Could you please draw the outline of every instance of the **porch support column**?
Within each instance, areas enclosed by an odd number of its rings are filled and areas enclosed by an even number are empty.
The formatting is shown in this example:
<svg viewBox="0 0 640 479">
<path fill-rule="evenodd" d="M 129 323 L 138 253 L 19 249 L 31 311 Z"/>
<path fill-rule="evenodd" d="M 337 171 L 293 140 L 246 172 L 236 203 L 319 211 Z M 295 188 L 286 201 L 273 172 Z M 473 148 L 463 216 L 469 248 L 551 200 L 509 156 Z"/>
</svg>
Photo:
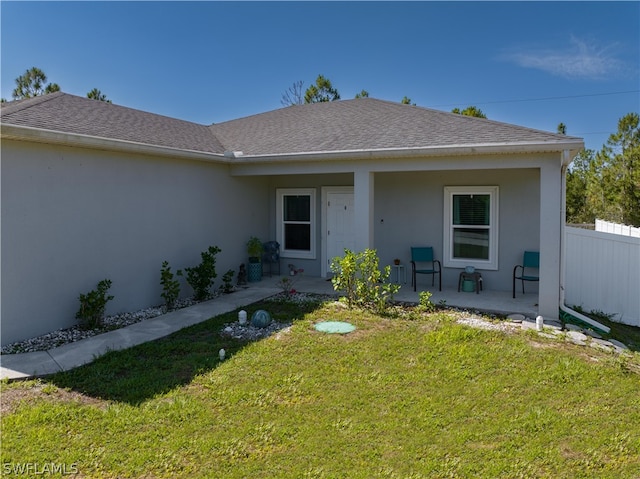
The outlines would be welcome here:
<svg viewBox="0 0 640 479">
<path fill-rule="evenodd" d="M 363 251 L 368 248 L 373 248 L 374 188 L 374 173 L 367 170 L 356 170 L 354 173 L 354 222 L 355 229 L 354 238 L 354 250 L 357 252 Z"/>
<path fill-rule="evenodd" d="M 557 319 L 559 315 L 560 287 L 560 255 L 562 226 L 564 222 L 562 215 L 562 207 L 561 180 L 562 172 L 559 164 L 549 162 L 543 164 L 540 170 L 540 239 L 539 298 L 538 302 L 539 308 L 539 314 L 548 319 Z"/>
</svg>

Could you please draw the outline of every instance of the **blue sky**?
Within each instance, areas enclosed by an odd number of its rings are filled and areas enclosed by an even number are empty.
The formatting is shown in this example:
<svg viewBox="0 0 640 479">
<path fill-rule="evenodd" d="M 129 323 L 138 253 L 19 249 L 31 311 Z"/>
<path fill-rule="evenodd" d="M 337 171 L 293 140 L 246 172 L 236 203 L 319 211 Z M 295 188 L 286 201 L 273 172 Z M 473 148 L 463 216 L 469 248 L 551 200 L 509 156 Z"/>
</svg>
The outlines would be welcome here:
<svg viewBox="0 0 640 479">
<path fill-rule="evenodd" d="M 399 102 L 405 95 L 418 105 L 447 111 L 475 104 L 491 119 L 554 132 L 559 122 L 567 124 L 567 134 L 583 137 L 587 148 L 600 149 L 623 115 L 640 111 L 640 2 L 626 2 L 148 2 L 14 2 L 1 1 L 1 96 L 9 100 L 17 77 L 35 65 L 66 92 L 83 96 L 96 87 L 116 104 L 204 124 L 216 123 L 280 108 L 281 94 L 298 79 L 310 85 L 320 73 L 329 78 L 345 100 L 364 89 L 376 98 Z"/>
</svg>

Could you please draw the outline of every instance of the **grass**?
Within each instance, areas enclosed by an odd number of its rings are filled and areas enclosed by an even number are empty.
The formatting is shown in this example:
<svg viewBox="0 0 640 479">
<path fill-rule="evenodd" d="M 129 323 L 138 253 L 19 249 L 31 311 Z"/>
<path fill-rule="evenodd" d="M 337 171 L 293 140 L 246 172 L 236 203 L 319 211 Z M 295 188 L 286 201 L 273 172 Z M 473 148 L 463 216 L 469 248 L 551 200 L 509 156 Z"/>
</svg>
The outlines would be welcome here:
<svg viewBox="0 0 640 479">
<path fill-rule="evenodd" d="M 541 337 L 534 333 L 486 331 L 460 325 L 447 313 L 424 314 L 413 312 L 394 318 L 347 310 L 332 303 L 303 306 L 268 302 L 251 306 L 269 310 L 277 317 L 295 319 L 291 329 L 250 345 L 219 336 L 223 323 L 235 320 L 236 311 L 184 330 L 162 340 L 106 355 L 89 365 L 39 381 L 2 384 L 2 465 L 59 463 L 76 466 L 80 477 L 343 478 L 432 478 L 467 477 L 640 478 L 640 354 L 622 356 Z M 312 328 L 316 322 L 327 319 L 350 321 L 359 329 L 345 336 L 321 334 Z M 223 347 L 231 357 L 220 364 L 218 350 Z"/>
<path fill-rule="evenodd" d="M 593 319 L 610 328 L 611 330 L 608 336 L 612 338 L 617 339 L 622 342 L 630 348 L 636 351 L 640 351 L 640 328 L 614 321 L 615 314 L 609 314 L 599 311 L 585 311 L 582 307 L 573 305 L 572 309 Z"/>
</svg>

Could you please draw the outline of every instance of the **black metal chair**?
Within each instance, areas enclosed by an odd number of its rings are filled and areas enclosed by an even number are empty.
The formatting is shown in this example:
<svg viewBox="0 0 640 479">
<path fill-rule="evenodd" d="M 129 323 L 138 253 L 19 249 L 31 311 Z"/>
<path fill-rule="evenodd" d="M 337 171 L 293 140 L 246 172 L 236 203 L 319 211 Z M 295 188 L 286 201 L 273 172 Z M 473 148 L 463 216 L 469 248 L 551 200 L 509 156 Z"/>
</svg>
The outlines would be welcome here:
<svg viewBox="0 0 640 479">
<path fill-rule="evenodd" d="M 533 274 L 532 270 L 539 270 L 539 252 L 533 251 L 525 251 L 523 255 L 523 261 L 521 265 L 515 265 L 513 272 L 513 285 L 512 290 L 513 294 L 513 298 L 515 298 L 516 280 L 520 280 L 522 283 L 522 291 L 525 295 L 524 285 L 524 281 L 539 282 L 539 274 Z"/>
<path fill-rule="evenodd" d="M 441 282 L 442 278 L 441 271 L 441 264 L 439 260 L 434 260 L 433 247 L 411 247 L 412 284 L 415 292 L 417 287 L 416 274 L 428 274 L 432 275 L 432 286 L 434 286 L 435 278 L 435 274 L 439 275 L 439 291 L 441 291 Z M 420 267 L 418 263 L 423 263 L 427 264 L 427 267 Z"/>
<path fill-rule="evenodd" d="M 263 266 L 268 263 L 269 267 L 269 276 L 272 277 L 272 270 L 274 265 L 277 265 L 277 274 L 280 275 L 280 244 L 276 241 L 270 241 L 263 244 L 263 249 L 262 260 Z"/>
</svg>

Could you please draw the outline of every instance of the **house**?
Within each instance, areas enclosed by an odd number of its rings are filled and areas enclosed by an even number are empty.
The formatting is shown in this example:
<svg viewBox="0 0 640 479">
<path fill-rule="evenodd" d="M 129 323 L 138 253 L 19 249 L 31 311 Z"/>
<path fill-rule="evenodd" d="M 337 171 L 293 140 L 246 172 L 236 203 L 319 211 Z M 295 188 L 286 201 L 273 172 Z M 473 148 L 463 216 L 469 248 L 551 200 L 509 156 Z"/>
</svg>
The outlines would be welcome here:
<svg viewBox="0 0 640 479">
<path fill-rule="evenodd" d="M 331 257 L 341 255 L 345 247 L 357 250 L 376 248 L 383 265 L 397 257 L 408 263 L 411 245 L 431 245 L 443 267 L 443 288 L 456 288 L 459 272 L 469 264 L 482 271 L 485 289 L 510 291 L 514 265 L 520 262 L 524 250 L 540 250 L 539 314 L 557 319 L 561 287 L 561 242 L 564 219 L 564 170 L 584 145 L 582 139 L 519 126 L 368 98 L 294 106 L 213 125 L 205 126 L 58 92 L 40 97 L 3 104 L 1 111 L 2 237 L 2 344 L 73 325 L 79 294 L 93 289 L 98 281 L 107 277 L 113 281 L 108 312 L 134 310 L 160 303 L 159 270 L 164 259 L 175 269 L 198 264 L 201 252 L 211 245 L 219 245 L 218 271 L 235 270 L 247 259 L 246 242 L 250 236 L 281 242 L 283 261 L 304 269 L 306 275 L 327 276 Z"/>
</svg>

